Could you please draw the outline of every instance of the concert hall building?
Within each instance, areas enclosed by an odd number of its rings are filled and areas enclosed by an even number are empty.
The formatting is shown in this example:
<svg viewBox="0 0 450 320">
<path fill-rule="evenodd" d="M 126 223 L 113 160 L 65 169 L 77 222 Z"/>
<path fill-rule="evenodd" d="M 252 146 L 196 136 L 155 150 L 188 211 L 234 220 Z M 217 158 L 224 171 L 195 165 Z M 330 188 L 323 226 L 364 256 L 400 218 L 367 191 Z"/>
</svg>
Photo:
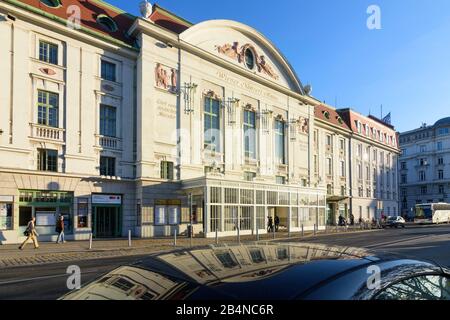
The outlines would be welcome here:
<svg viewBox="0 0 450 320">
<path fill-rule="evenodd" d="M 127 235 L 130 229 L 134 237 L 146 238 L 187 234 L 191 228 L 196 235 L 206 237 L 235 235 L 239 229 L 241 235 L 266 234 L 268 217 L 279 217 L 281 230 L 299 231 L 325 228 L 327 220 L 327 184 L 314 172 L 314 135 L 318 108 L 323 104 L 312 96 L 310 86 L 304 86 L 287 60 L 271 41 L 249 26 L 234 21 L 216 20 L 193 24 L 156 5 L 140 2 L 141 17 L 134 16 L 99 0 L 3 0 L 0 4 L 0 70 L 3 75 L 0 90 L 0 243 L 16 243 L 23 240 L 23 232 L 29 219 L 34 215 L 41 240 L 56 240 L 55 221 L 59 215 L 65 216 L 67 239 L 79 240 L 88 239 L 91 233 L 97 238 L 119 238 Z"/>
</svg>

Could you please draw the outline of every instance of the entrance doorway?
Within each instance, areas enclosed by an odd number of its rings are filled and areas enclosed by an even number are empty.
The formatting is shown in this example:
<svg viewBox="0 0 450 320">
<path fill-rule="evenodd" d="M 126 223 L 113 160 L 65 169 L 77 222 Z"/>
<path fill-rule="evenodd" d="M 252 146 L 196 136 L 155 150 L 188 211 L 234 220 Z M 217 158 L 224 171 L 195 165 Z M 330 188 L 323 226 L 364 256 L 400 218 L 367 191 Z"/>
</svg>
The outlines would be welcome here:
<svg viewBox="0 0 450 320">
<path fill-rule="evenodd" d="M 121 233 L 120 208 L 116 207 L 94 207 L 93 224 L 94 229 L 93 232 L 94 237 L 99 238 L 113 238 L 120 237 Z"/>
</svg>

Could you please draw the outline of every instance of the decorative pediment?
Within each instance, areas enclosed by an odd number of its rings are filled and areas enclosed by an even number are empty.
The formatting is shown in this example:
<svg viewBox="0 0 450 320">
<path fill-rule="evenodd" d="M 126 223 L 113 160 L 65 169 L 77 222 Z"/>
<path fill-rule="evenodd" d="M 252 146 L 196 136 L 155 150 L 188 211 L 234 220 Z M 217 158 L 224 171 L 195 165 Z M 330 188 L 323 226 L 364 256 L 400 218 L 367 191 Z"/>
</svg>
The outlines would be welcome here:
<svg viewBox="0 0 450 320">
<path fill-rule="evenodd" d="M 237 61 L 238 63 L 243 65 L 252 71 L 256 69 L 259 73 L 263 73 L 275 80 L 279 80 L 279 76 L 269 62 L 267 62 L 265 55 L 260 55 L 257 49 L 251 44 L 245 44 L 241 46 L 238 41 L 232 44 L 228 44 L 218 45 L 215 47 L 219 54 L 225 55 Z"/>
<path fill-rule="evenodd" d="M 221 101 L 222 99 L 222 97 L 214 91 L 209 89 L 210 90 L 205 90 L 203 93 L 204 96 L 208 98 L 211 98 L 212 99 Z"/>
</svg>

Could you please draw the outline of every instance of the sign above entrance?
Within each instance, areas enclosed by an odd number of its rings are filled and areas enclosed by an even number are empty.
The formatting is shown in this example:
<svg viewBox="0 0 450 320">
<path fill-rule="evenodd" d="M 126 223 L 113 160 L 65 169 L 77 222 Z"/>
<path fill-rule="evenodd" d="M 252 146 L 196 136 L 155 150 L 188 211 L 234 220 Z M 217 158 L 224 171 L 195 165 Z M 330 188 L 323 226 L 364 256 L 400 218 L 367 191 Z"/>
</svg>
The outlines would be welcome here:
<svg viewBox="0 0 450 320">
<path fill-rule="evenodd" d="M 116 195 L 92 195 L 92 204 L 96 204 L 113 205 L 121 205 L 122 203 L 122 196 Z"/>
<path fill-rule="evenodd" d="M 14 202 L 14 197 L 12 196 L 1 196 L 0 194 L 0 202 Z"/>
</svg>

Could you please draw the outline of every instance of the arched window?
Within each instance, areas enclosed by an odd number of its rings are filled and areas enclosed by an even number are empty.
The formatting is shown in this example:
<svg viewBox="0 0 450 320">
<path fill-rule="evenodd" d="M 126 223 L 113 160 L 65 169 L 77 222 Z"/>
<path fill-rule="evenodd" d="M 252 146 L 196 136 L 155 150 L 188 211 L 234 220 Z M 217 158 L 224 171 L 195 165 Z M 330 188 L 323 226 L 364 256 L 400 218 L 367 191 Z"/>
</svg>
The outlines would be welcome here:
<svg viewBox="0 0 450 320">
<path fill-rule="evenodd" d="M 115 22 L 112 18 L 106 15 L 105 15 L 102 14 L 97 17 L 97 23 L 101 25 L 105 30 L 112 32 L 114 32 L 118 30 L 117 24 Z"/>
<path fill-rule="evenodd" d="M 49 7 L 53 8 L 57 8 L 61 6 L 61 1 L 59 0 L 40 0 L 41 3 Z"/>
<path fill-rule="evenodd" d="M 255 56 L 253 52 L 250 48 L 249 48 L 245 50 L 245 62 L 247 67 L 251 70 L 253 70 L 255 66 Z"/>
</svg>

